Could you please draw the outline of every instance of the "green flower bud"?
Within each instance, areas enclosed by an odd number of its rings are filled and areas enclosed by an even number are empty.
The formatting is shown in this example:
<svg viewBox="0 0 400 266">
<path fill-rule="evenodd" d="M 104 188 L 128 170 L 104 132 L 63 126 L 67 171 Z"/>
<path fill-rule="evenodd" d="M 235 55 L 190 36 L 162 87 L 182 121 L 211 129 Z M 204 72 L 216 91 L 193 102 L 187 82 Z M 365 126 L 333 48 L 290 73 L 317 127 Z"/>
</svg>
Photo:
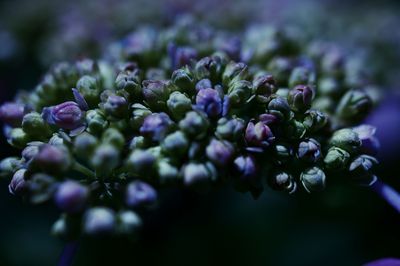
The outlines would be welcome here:
<svg viewBox="0 0 400 266">
<path fill-rule="evenodd" d="M 52 198 L 57 188 L 55 180 L 53 177 L 45 174 L 37 173 L 39 174 L 35 174 L 27 181 L 27 185 L 29 192 L 29 201 L 33 204 L 40 204 L 45 202 Z"/>
<path fill-rule="evenodd" d="M 13 128 L 9 134 L 8 139 L 8 143 L 14 147 L 17 148 L 21 149 L 25 147 L 30 140 L 30 138 L 28 134 L 24 132 L 25 131 L 21 128 Z"/>
<path fill-rule="evenodd" d="M 316 167 L 313 167 L 306 170 L 301 173 L 300 180 L 302 184 L 306 191 L 310 193 L 316 191 L 321 191 L 325 188 L 326 184 L 326 178 L 325 174 L 320 168 Z"/>
<path fill-rule="evenodd" d="M 194 73 L 196 77 L 198 80 L 205 79 L 209 79 L 214 82 L 218 80 L 224 67 L 226 63 L 224 59 L 217 55 L 216 56 L 208 57 L 203 58 L 197 62 L 194 69 Z"/>
<path fill-rule="evenodd" d="M 304 85 L 311 84 L 313 83 L 315 79 L 315 75 L 313 75 L 307 68 L 303 67 L 297 67 L 293 69 L 290 76 L 288 86 L 289 84 L 289 88 L 293 88 L 294 87 L 297 85 Z"/>
<path fill-rule="evenodd" d="M 74 151 L 76 155 L 83 159 L 87 159 L 91 157 L 98 143 L 98 139 L 92 135 L 86 132 L 83 132 L 83 133 L 77 136 L 74 140 Z"/>
<path fill-rule="evenodd" d="M 248 78 L 249 74 L 248 73 L 248 68 L 246 64 L 242 63 L 238 63 L 231 61 L 226 67 L 223 73 L 222 74 L 222 80 L 223 84 L 228 85 L 232 82 L 232 83 L 240 80 L 244 80 Z"/>
<path fill-rule="evenodd" d="M 327 169 L 337 170 L 341 170 L 345 168 L 347 165 L 350 159 L 350 154 L 346 151 L 342 149 L 335 147 L 333 147 L 328 150 L 327 154 L 324 159 L 324 162 Z"/>
<path fill-rule="evenodd" d="M 0 176 L 3 177 L 11 177 L 20 167 L 21 169 L 22 164 L 20 159 L 16 157 L 9 157 L 0 161 Z"/>
<path fill-rule="evenodd" d="M 90 161 L 97 174 L 104 176 L 112 172 L 112 170 L 116 168 L 119 165 L 120 161 L 120 156 L 119 151 L 115 146 L 108 144 L 102 144 L 95 148 L 94 154 Z"/>
<path fill-rule="evenodd" d="M 157 165 L 158 174 L 161 183 L 168 183 L 172 181 L 175 181 L 179 176 L 179 172 L 177 168 L 169 163 L 167 160 L 160 160 Z"/>
<path fill-rule="evenodd" d="M 105 117 L 104 113 L 102 111 L 98 109 L 93 109 L 95 110 L 89 110 L 86 115 L 87 129 L 90 133 L 97 135 L 101 134 L 108 126 L 108 122 Z"/>
<path fill-rule="evenodd" d="M 327 124 L 328 120 L 327 116 L 322 112 L 318 110 L 308 110 L 305 114 L 304 121 L 303 119 L 303 124 L 306 128 L 307 130 L 311 132 L 315 132 L 321 129 Z"/>
<path fill-rule="evenodd" d="M 44 120 L 40 114 L 36 112 L 32 112 L 25 115 L 22 122 L 22 128 L 30 137 L 39 139 L 43 139 L 51 135 L 51 131 L 48 125 Z"/>
<path fill-rule="evenodd" d="M 161 144 L 162 149 L 167 153 L 173 156 L 182 156 L 186 154 L 188 150 L 189 144 L 189 142 L 185 135 L 180 131 L 177 131 L 173 133 L 168 135 L 167 135 Z"/>
<path fill-rule="evenodd" d="M 289 174 L 284 172 L 278 172 L 278 173 L 271 175 L 268 179 L 268 183 L 273 189 L 281 191 L 286 191 L 290 194 L 294 193 L 295 192 L 297 188 L 297 184 L 295 180 L 292 175 Z"/>
<path fill-rule="evenodd" d="M 230 119 L 224 118 L 222 118 L 218 120 L 218 124 L 216 130 L 215 135 L 220 138 L 230 140 L 236 140 L 241 136 L 242 136 L 244 132 L 245 124 L 244 120 L 239 118 L 234 118 Z"/>
<path fill-rule="evenodd" d="M 273 146 L 274 152 L 274 154 L 279 163 L 284 163 L 291 159 L 293 155 L 293 151 L 290 145 L 281 143 Z"/>
<path fill-rule="evenodd" d="M 206 166 L 205 164 L 195 163 L 190 163 L 185 166 L 183 171 L 184 183 L 187 186 L 192 186 L 206 183 L 210 181 L 211 179 L 211 174 L 209 170 Z"/>
<path fill-rule="evenodd" d="M 99 103 L 101 88 L 100 82 L 95 78 L 91 76 L 86 75 L 81 77 L 78 81 L 76 85 L 77 89 L 86 101 L 90 107 L 94 107 Z"/>
<path fill-rule="evenodd" d="M 330 114 L 333 113 L 336 107 L 336 102 L 330 97 L 319 96 L 313 100 L 312 107 L 313 109 L 323 111 L 321 112 L 326 112 Z"/>
<path fill-rule="evenodd" d="M 259 97 L 263 97 L 268 99 L 271 95 L 277 92 L 277 89 L 276 82 L 272 75 L 262 73 L 262 74 L 257 75 L 254 77 L 253 84 L 253 93 L 257 94 Z"/>
<path fill-rule="evenodd" d="M 133 69 L 124 69 L 126 70 L 120 72 L 117 77 L 115 81 L 115 86 L 117 90 L 123 90 L 129 93 L 130 96 L 134 97 L 138 97 L 141 93 L 141 82 L 140 73 L 139 69 L 135 68 Z"/>
<path fill-rule="evenodd" d="M 127 99 L 121 96 L 113 95 L 109 95 L 103 105 L 102 105 L 106 114 L 119 119 L 126 117 L 128 113 L 128 103 Z"/>
<path fill-rule="evenodd" d="M 108 144 L 112 145 L 118 149 L 118 150 L 122 150 L 125 144 L 125 139 L 123 135 L 117 129 L 113 128 L 108 128 L 103 134 L 102 139 L 102 143 L 104 144 Z"/>
<path fill-rule="evenodd" d="M 331 97 L 335 97 L 340 95 L 343 91 L 343 87 L 337 80 L 332 77 L 324 77 L 319 80 L 318 87 L 318 92 L 319 94 Z"/>
<path fill-rule="evenodd" d="M 144 119 L 152 113 L 149 108 L 148 108 L 141 104 L 134 104 L 131 106 L 132 112 L 132 118 L 130 119 L 130 123 L 133 128 L 137 130 L 141 127 L 144 121 Z"/>
<path fill-rule="evenodd" d="M 359 90 L 351 90 L 346 93 L 342 98 L 337 106 L 336 113 L 340 119 L 342 119 L 345 121 L 359 121 L 367 116 L 372 108 L 373 104 L 371 99 L 368 94 L 363 91 Z"/>
<path fill-rule="evenodd" d="M 147 176 L 151 173 L 152 173 L 157 159 L 152 152 L 148 150 L 144 150 L 136 149 L 130 154 L 126 162 L 126 165 L 129 171 L 134 174 L 144 174 Z"/>
<path fill-rule="evenodd" d="M 171 78 L 172 82 L 183 91 L 188 92 L 188 93 L 193 92 L 193 90 L 195 86 L 195 80 L 193 74 L 187 66 L 186 66 L 182 68 L 174 71 Z"/>
<path fill-rule="evenodd" d="M 268 65 L 268 69 L 272 74 L 276 80 L 279 87 L 283 86 L 284 87 L 288 85 L 288 81 L 291 74 L 292 68 L 292 62 L 287 58 L 279 57 L 275 57 L 277 58 L 272 59 Z"/>
<path fill-rule="evenodd" d="M 186 113 L 184 119 L 179 122 L 179 128 L 185 133 L 191 137 L 196 139 L 200 139 L 206 136 L 208 128 L 210 127 L 209 122 L 207 118 L 204 114 L 197 112 L 193 111 L 189 111 L 191 112 Z"/>
<path fill-rule="evenodd" d="M 248 81 L 244 80 L 240 80 L 232 83 L 231 84 L 228 89 L 228 93 L 227 94 L 229 98 L 231 106 L 235 108 L 236 107 L 240 107 L 244 104 L 249 100 L 252 93 L 252 83 Z"/>
<path fill-rule="evenodd" d="M 142 93 L 145 101 L 149 106 L 155 110 L 163 110 L 168 99 L 170 94 L 170 89 L 167 83 L 163 81 L 155 80 L 146 80 L 141 84 L 143 84 Z"/>
<path fill-rule="evenodd" d="M 346 128 L 335 131 L 329 142 L 329 144 L 332 148 L 332 146 L 340 148 L 350 153 L 351 154 L 358 150 L 361 146 L 362 143 L 357 133 L 352 130 L 353 129 Z"/>
<path fill-rule="evenodd" d="M 116 217 L 117 221 L 117 232 L 121 234 L 128 235 L 134 233 L 141 227 L 142 223 L 142 221 L 140 217 L 134 212 L 129 210 L 125 210 L 118 213 Z"/>
<path fill-rule="evenodd" d="M 350 175 L 353 180 L 362 185 L 370 186 L 374 183 L 376 182 L 377 178 L 373 173 L 373 169 L 378 163 L 377 159 L 371 156 L 367 155 L 360 155 L 352 161 L 349 167 Z"/>
<path fill-rule="evenodd" d="M 291 139 L 300 139 L 304 137 L 307 131 L 305 126 L 300 122 L 294 119 L 292 119 L 286 123 L 286 136 Z"/>
<path fill-rule="evenodd" d="M 190 99 L 184 94 L 180 92 L 176 91 L 172 93 L 171 94 L 167 102 L 167 105 L 173 117 L 178 120 L 179 119 L 183 118 L 186 113 L 191 110 L 192 110 L 192 103 Z"/>
<path fill-rule="evenodd" d="M 146 138 L 142 136 L 135 136 L 131 141 L 129 147 L 130 150 L 139 149 L 143 149 L 147 147 L 148 145 Z"/>
</svg>

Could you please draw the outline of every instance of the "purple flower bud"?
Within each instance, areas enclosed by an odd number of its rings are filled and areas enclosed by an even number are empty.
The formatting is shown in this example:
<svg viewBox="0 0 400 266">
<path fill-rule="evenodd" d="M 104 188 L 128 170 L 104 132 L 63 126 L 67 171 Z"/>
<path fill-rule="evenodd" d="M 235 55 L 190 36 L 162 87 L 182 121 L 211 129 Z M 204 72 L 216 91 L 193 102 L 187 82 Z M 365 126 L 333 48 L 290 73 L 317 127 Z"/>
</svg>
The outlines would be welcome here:
<svg viewBox="0 0 400 266">
<path fill-rule="evenodd" d="M 297 154 L 299 158 L 305 161 L 313 163 L 317 161 L 321 158 L 321 154 L 320 145 L 316 140 L 312 139 L 301 141 L 299 145 Z"/>
<path fill-rule="evenodd" d="M 262 149 L 253 149 L 253 147 L 265 148 L 270 146 L 271 144 L 275 139 L 275 138 L 269 126 L 261 122 L 259 122 L 255 124 L 253 122 L 249 122 L 246 129 L 245 135 L 245 139 L 249 147 L 248 150 L 255 151 L 262 151 Z"/>
<path fill-rule="evenodd" d="M 39 151 L 33 159 L 31 164 L 33 167 L 37 167 L 42 171 L 49 173 L 57 173 L 62 172 L 68 169 L 70 165 L 70 160 L 68 152 L 65 148 L 65 150 L 60 147 L 53 146 L 48 144 L 45 144 L 39 147 Z"/>
<path fill-rule="evenodd" d="M 206 149 L 206 154 L 209 159 L 214 163 L 217 165 L 222 166 L 226 166 L 231 160 L 233 156 L 234 152 L 234 148 L 232 144 L 226 141 L 221 141 L 214 139 L 212 139 Z"/>
<path fill-rule="evenodd" d="M 152 114 L 147 116 L 144 120 L 143 124 L 140 129 L 140 133 L 151 138 L 154 141 L 159 141 L 163 139 L 169 131 L 173 123 L 172 121 L 167 114 L 163 113 L 154 113 Z"/>
<path fill-rule="evenodd" d="M 169 97 L 170 93 L 170 91 L 166 83 L 167 82 L 156 80 L 146 80 L 142 82 L 143 86 L 142 92 L 145 100 L 147 104 L 153 108 L 159 109 L 165 104 Z"/>
<path fill-rule="evenodd" d="M 35 143 L 29 143 L 27 147 L 23 150 L 21 155 L 25 160 L 27 162 L 29 161 L 37 155 L 39 151 L 39 146 L 43 143 L 39 142 L 37 144 Z"/>
<path fill-rule="evenodd" d="M 123 97 L 115 95 L 110 95 L 104 104 L 104 109 L 107 114 L 118 118 L 122 118 L 127 115 L 128 111 L 128 104 L 127 100 Z"/>
<path fill-rule="evenodd" d="M 154 205 L 157 200 L 157 193 L 155 189 L 147 183 L 138 180 L 132 182 L 127 186 L 126 195 L 126 202 L 127 206 L 131 207 L 148 206 Z"/>
<path fill-rule="evenodd" d="M 22 196 L 27 190 L 27 184 L 24 178 L 24 174 L 25 176 L 26 169 L 21 169 L 14 173 L 12 180 L 9 185 L 9 192 L 14 195 Z"/>
<path fill-rule="evenodd" d="M 297 85 L 296 87 L 289 92 L 288 98 L 288 102 L 292 107 L 294 110 L 299 111 L 304 111 L 310 108 L 313 96 L 313 92 L 311 88 L 311 87 L 304 85 Z"/>
<path fill-rule="evenodd" d="M 91 235 L 105 234 L 109 234 L 114 232 L 116 225 L 116 220 L 114 211 L 108 208 L 102 207 L 97 207 L 90 209 L 85 213 L 84 218 L 84 232 Z"/>
<path fill-rule="evenodd" d="M 66 181 L 59 186 L 55 194 L 54 199 L 56 204 L 60 209 L 69 213 L 75 213 L 79 212 L 83 210 L 87 202 L 89 194 L 88 188 L 75 181 L 70 180 Z"/>
<path fill-rule="evenodd" d="M 196 97 L 196 106 L 203 111 L 209 116 L 212 117 L 216 117 L 220 115 L 222 111 L 222 100 L 218 92 L 218 91 L 215 90 L 211 88 L 207 88 L 199 91 Z"/>
<path fill-rule="evenodd" d="M 176 69 L 184 66 L 189 64 L 190 63 L 192 59 L 196 59 L 197 57 L 197 51 L 194 49 L 190 47 L 178 47 L 174 44 L 170 44 L 168 48 L 168 54 L 171 61 L 171 65 L 173 69 Z"/>
<path fill-rule="evenodd" d="M 375 136 L 376 128 L 372 126 L 363 124 L 357 127 L 353 128 L 353 131 L 357 133 L 361 141 L 361 145 L 360 150 L 363 153 L 370 155 L 376 155 L 380 147 L 380 145 L 379 141 Z"/>
<path fill-rule="evenodd" d="M 208 79 L 203 79 L 201 80 L 195 85 L 196 91 L 199 91 L 203 89 L 212 88 L 212 84 L 210 80 Z"/>
<path fill-rule="evenodd" d="M 260 95 L 266 97 L 268 97 L 275 93 L 277 90 L 276 82 L 272 75 L 271 75 L 265 74 L 267 75 L 260 75 L 254 79 L 253 84 L 253 89 L 255 94 Z"/>
<path fill-rule="evenodd" d="M 242 181 L 247 181 L 254 178 L 256 175 L 258 171 L 257 170 L 256 162 L 253 156 L 241 156 L 237 157 L 234 161 L 234 168 L 239 177 Z"/>
<path fill-rule="evenodd" d="M 19 103 L 7 102 L 0 106 L 0 120 L 7 124 L 12 125 L 10 126 L 16 127 L 20 126 L 22 122 L 22 120 L 26 112 L 26 109 L 24 105 Z"/>
<path fill-rule="evenodd" d="M 43 109 L 42 116 L 49 124 L 53 124 L 61 128 L 71 130 L 77 129 L 83 125 L 85 114 L 81 109 L 77 103 L 70 101 L 51 107 L 47 107 Z"/>
</svg>

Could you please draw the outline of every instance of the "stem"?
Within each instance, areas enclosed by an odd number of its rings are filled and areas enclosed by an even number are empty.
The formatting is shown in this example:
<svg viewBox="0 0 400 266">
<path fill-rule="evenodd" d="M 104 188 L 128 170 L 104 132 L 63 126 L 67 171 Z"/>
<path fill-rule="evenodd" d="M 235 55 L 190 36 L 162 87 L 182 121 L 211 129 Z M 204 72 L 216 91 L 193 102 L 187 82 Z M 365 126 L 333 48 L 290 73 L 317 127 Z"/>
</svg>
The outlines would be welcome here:
<svg viewBox="0 0 400 266">
<path fill-rule="evenodd" d="M 399 193 L 391 187 L 388 185 L 378 180 L 370 187 L 377 193 L 393 207 L 396 211 L 400 213 L 400 193 Z"/>
<path fill-rule="evenodd" d="M 59 259 L 58 266 L 71 266 L 75 255 L 77 251 L 78 247 L 78 241 L 74 241 L 66 244 Z"/>
<path fill-rule="evenodd" d="M 73 166 L 73 168 L 74 170 L 83 174 L 90 178 L 94 179 L 96 178 L 95 173 L 88 168 L 81 164 L 77 162 L 75 162 Z"/>
</svg>

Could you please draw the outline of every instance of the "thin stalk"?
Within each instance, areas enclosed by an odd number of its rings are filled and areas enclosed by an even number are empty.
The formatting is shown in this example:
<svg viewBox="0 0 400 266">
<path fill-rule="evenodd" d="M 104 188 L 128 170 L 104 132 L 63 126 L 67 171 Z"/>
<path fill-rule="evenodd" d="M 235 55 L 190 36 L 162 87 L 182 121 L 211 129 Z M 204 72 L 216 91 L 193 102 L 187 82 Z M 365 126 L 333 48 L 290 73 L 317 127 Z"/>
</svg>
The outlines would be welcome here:
<svg viewBox="0 0 400 266">
<path fill-rule="evenodd" d="M 78 241 L 74 241 L 66 244 L 63 250 L 58 262 L 58 266 L 71 266 L 73 262 L 75 256 L 78 249 Z"/>
<path fill-rule="evenodd" d="M 398 212 L 400 213 L 400 193 L 399 193 L 390 186 L 378 180 L 372 185 L 372 187 L 371 188 L 386 201 Z"/>
<path fill-rule="evenodd" d="M 81 164 L 77 162 L 76 161 L 73 165 L 73 169 L 78 172 L 79 172 L 92 179 L 95 179 L 96 177 L 95 173 L 88 168 Z"/>
</svg>

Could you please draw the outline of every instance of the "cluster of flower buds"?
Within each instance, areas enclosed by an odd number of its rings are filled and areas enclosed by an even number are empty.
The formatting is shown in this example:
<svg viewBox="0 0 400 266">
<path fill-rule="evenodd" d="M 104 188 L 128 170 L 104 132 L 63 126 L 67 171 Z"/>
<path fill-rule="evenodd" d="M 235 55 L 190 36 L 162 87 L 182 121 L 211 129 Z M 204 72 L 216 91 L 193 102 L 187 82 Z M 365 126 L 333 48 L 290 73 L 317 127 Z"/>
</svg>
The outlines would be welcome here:
<svg viewBox="0 0 400 266">
<path fill-rule="evenodd" d="M 21 150 L 21 156 L 4 159 L 0 164 L 0 173 L 10 179 L 9 191 L 35 204 L 52 200 L 63 213 L 52 229 L 55 234 L 71 239 L 80 235 L 133 234 L 142 223 L 138 211 L 156 206 L 162 188 L 181 187 L 196 189 L 231 183 L 238 191 L 250 193 L 257 198 L 266 186 L 291 193 L 301 190 L 309 192 L 320 191 L 332 180 L 344 177 L 355 182 L 370 185 L 376 180 L 371 168 L 377 163 L 374 156 L 379 146 L 371 126 L 354 124 L 371 108 L 371 99 L 361 90 L 352 90 L 342 93 L 342 84 L 335 84 L 338 80 L 345 81 L 342 58 L 337 54 L 326 53 L 306 60 L 294 44 L 276 32 L 272 32 L 265 36 L 264 46 L 257 40 L 248 41 L 247 47 L 254 50 L 250 53 L 241 47 L 236 40 L 215 46 L 214 39 L 205 28 L 180 24 L 159 34 L 143 28 L 127 38 L 120 46 L 121 56 L 117 62 L 104 60 L 97 63 L 89 60 L 56 66 L 31 93 L 21 94 L 16 103 L 6 103 L 0 107 L 0 117 L 6 124 L 6 137 L 11 145 Z M 317 107 L 318 94 L 341 98 L 336 114 Z M 331 92 L 326 82 L 334 84 Z"/>
</svg>

